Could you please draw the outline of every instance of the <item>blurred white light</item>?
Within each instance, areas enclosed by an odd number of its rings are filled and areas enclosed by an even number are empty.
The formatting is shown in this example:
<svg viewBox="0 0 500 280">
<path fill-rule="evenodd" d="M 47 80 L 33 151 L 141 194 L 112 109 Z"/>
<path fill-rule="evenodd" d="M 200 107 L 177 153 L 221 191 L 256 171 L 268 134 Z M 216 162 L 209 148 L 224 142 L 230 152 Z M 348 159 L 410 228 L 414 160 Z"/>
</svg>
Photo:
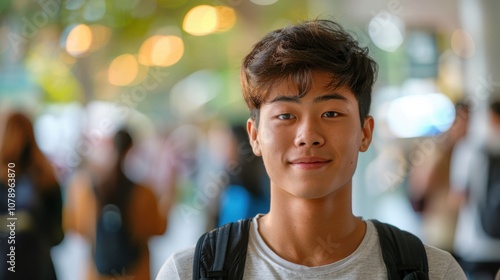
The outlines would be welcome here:
<svg viewBox="0 0 500 280">
<path fill-rule="evenodd" d="M 404 29 L 405 29 L 403 21 L 398 17 L 392 14 L 386 13 L 388 14 L 380 13 L 371 19 L 368 25 L 368 32 L 371 39 L 376 46 L 381 49 L 388 52 L 393 52 L 399 48 L 404 41 L 405 33 Z"/>
<path fill-rule="evenodd" d="M 216 97 L 222 90 L 222 82 L 216 72 L 209 70 L 202 70 L 195 72 L 179 82 L 172 88 L 171 95 L 172 106 L 182 115 L 188 115 L 193 112 L 194 112 L 208 102 Z"/>
<path fill-rule="evenodd" d="M 450 99 L 441 93 L 431 93 L 427 94 L 410 95 L 398 98 L 392 101 L 389 105 L 387 113 L 387 123 L 392 133 L 399 138 L 405 138 L 431 136 L 439 134 L 450 128 L 454 120 L 455 114 L 454 106 Z"/>
<path fill-rule="evenodd" d="M 75 102 L 76 103 L 62 104 L 55 104 L 47 106 L 46 111 L 37 118 L 34 122 L 34 132 L 40 149 L 54 160 L 59 159 L 64 159 L 65 153 L 68 151 L 61 147 L 74 147 L 80 137 L 81 127 L 84 117 L 84 111 L 80 104 Z"/>
<path fill-rule="evenodd" d="M 52 155 L 56 154 L 57 149 L 61 147 L 61 141 L 63 138 L 63 133 L 62 129 L 58 120 L 55 116 L 51 115 L 41 115 L 34 124 L 34 130 L 37 141 L 39 147 L 45 154 Z"/>
<path fill-rule="evenodd" d="M 279 0 L 249 0 L 255 4 L 260 5 L 270 5 L 275 3 Z"/>
</svg>

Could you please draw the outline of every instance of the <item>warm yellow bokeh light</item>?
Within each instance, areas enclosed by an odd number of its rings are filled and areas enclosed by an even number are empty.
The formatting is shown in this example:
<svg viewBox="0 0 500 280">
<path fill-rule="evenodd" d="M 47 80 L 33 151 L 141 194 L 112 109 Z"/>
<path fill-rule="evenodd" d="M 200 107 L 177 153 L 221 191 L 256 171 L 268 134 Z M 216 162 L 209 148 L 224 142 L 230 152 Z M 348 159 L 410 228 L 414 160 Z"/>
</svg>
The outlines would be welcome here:
<svg viewBox="0 0 500 280">
<path fill-rule="evenodd" d="M 92 44 L 92 32 L 89 26 L 83 24 L 79 24 L 70 31 L 66 40 L 66 51 L 73 56 L 80 56 L 86 53 L 90 48 Z"/>
<path fill-rule="evenodd" d="M 176 36 L 170 36 L 156 35 L 149 38 L 144 42 L 140 48 L 139 53 L 139 63 L 148 66 L 164 66 L 162 67 L 170 66 L 178 62 L 182 57 L 184 53 L 184 44 L 181 38 Z"/>
<path fill-rule="evenodd" d="M 152 60 L 155 65 L 162 66 L 169 66 L 174 64 L 178 62 L 182 58 L 184 51 L 184 45 L 182 39 L 176 36 L 165 36 L 157 41 L 153 49 L 152 56 Z"/>
<path fill-rule="evenodd" d="M 234 9 L 224 6 L 216 6 L 217 14 L 217 31 L 224 31 L 228 30 L 233 27 L 236 21 L 236 14 L 234 10 Z"/>
<path fill-rule="evenodd" d="M 139 63 L 143 65 L 149 66 L 153 66 L 154 65 L 152 59 L 152 52 L 155 44 L 161 37 L 160 35 L 156 35 L 151 37 L 150 37 L 143 42 L 139 50 L 138 59 Z"/>
<path fill-rule="evenodd" d="M 454 31 L 454 32 L 451 39 L 451 46 L 454 53 L 458 56 L 462 58 L 469 58 L 473 56 L 475 52 L 475 45 L 473 39 L 469 33 L 464 30 L 460 29 L 458 29 Z"/>
<path fill-rule="evenodd" d="M 198 36 L 206 35 L 212 33 L 217 30 L 218 21 L 217 10 L 215 7 L 207 5 L 201 5 L 195 7 L 188 11 L 183 21 L 183 30 L 193 35 Z"/>
<path fill-rule="evenodd" d="M 138 73 L 138 64 L 136 59 L 133 55 L 129 54 L 124 54 L 115 58 L 111 63 L 108 70 L 108 79 L 111 84 L 118 86 L 123 86 L 131 84 L 135 80 Z"/>
</svg>

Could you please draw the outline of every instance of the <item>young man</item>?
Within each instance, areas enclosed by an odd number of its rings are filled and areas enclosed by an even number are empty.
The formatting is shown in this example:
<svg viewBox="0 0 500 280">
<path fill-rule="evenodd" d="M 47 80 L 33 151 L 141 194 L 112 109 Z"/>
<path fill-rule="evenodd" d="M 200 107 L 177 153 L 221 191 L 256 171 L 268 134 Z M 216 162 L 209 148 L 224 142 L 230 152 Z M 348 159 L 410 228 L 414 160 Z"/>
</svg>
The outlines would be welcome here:
<svg viewBox="0 0 500 280">
<path fill-rule="evenodd" d="M 376 64 L 368 55 L 368 50 L 363 48 L 337 23 L 326 20 L 312 20 L 271 32 L 255 45 L 252 51 L 244 60 L 241 72 L 243 96 L 251 112 L 251 117 L 246 124 L 254 154 L 262 157 L 271 181 L 271 205 L 269 213 L 256 216 L 251 223 L 243 279 L 387 279 L 388 275 L 379 243 L 379 236 L 372 222 L 355 216 L 352 211 L 352 177 L 355 171 L 359 152 L 364 152 L 369 148 L 374 127 L 374 119 L 368 115 L 371 101 L 371 93 L 376 74 Z M 450 254 L 435 248 L 426 246 L 430 279 L 465 279 L 463 272 Z M 194 249 L 189 249 L 173 255 L 166 261 L 156 279 L 192 279 Z"/>
</svg>

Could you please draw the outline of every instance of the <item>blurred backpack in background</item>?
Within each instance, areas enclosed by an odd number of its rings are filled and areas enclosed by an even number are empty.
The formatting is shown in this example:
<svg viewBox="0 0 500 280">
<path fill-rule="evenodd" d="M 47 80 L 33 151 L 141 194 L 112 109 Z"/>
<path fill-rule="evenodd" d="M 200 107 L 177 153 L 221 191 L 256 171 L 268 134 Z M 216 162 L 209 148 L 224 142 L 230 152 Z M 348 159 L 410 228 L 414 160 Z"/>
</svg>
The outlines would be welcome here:
<svg viewBox="0 0 500 280">
<path fill-rule="evenodd" d="M 95 191 L 96 197 L 98 201 L 98 205 L 102 205 L 102 209 L 97 210 L 101 212 L 97 216 L 95 247 L 93 252 L 94 262 L 99 273 L 103 275 L 120 275 L 124 269 L 129 267 L 136 262 L 139 256 L 139 247 L 138 243 L 134 241 L 131 235 L 126 218 L 128 213 L 114 204 L 109 204 L 103 205 L 100 203 L 100 197 L 97 191 Z M 127 180 L 127 186 L 123 186 L 123 194 L 120 199 L 120 205 L 128 206 L 134 186 L 132 182 Z"/>
</svg>

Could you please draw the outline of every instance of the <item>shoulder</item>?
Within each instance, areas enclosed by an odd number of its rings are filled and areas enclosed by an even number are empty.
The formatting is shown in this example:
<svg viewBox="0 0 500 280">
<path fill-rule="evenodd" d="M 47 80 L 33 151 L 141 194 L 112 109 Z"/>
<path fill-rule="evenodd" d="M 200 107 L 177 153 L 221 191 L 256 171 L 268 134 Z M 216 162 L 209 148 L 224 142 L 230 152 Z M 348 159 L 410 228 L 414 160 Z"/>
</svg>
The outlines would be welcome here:
<svg viewBox="0 0 500 280">
<path fill-rule="evenodd" d="M 466 279 L 465 275 L 458 263 L 450 253 L 432 246 L 424 244 L 425 252 L 427 259 L 429 270 L 429 279 Z M 404 234 L 405 238 L 411 238 L 412 240 L 416 240 L 419 238 L 408 232 Z M 392 226 L 393 233 L 396 233 L 402 229 Z M 378 237 L 380 241 L 380 232 L 377 231 Z M 385 248 L 381 248 L 383 252 Z M 389 247 L 391 245 L 385 244 Z M 382 247 L 382 243 L 380 246 Z M 389 234 L 391 236 L 393 235 Z"/>
<path fill-rule="evenodd" d="M 165 232 L 167 224 L 167 218 L 164 213 L 160 212 L 156 195 L 149 186 L 141 185 L 136 185 L 133 189 L 131 194 L 130 209 L 134 209 L 130 213 L 134 226 L 138 229 L 134 230 L 139 235 L 148 240 L 151 235 L 157 235 L 162 234 Z"/>
<path fill-rule="evenodd" d="M 171 255 L 165 262 L 162 266 L 155 280 L 188 279 L 192 279 L 192 271 L 194 256 L 195 246 L 187 249 L 177 252 Z"/>
<path fill-rule="evenodd" d="M 154 208 L 156 208 L 157 202 L 157 198 L 151 187 L 142 184 L 138 184 L 133 187 L 131 195 L 132 200 L 132 204 L 134 204 L 137 208 L 141 207 L 145 207 L 145 209 Z"/>
<path fill-rule="evenodd" d="M 428 260 L 429 268 L 429 279 L 467 279 L 463 271 L 455 259 L 450 253 L 435 247 L 429 245 L 425 245 L 426 252 Z"/>
</svg>

